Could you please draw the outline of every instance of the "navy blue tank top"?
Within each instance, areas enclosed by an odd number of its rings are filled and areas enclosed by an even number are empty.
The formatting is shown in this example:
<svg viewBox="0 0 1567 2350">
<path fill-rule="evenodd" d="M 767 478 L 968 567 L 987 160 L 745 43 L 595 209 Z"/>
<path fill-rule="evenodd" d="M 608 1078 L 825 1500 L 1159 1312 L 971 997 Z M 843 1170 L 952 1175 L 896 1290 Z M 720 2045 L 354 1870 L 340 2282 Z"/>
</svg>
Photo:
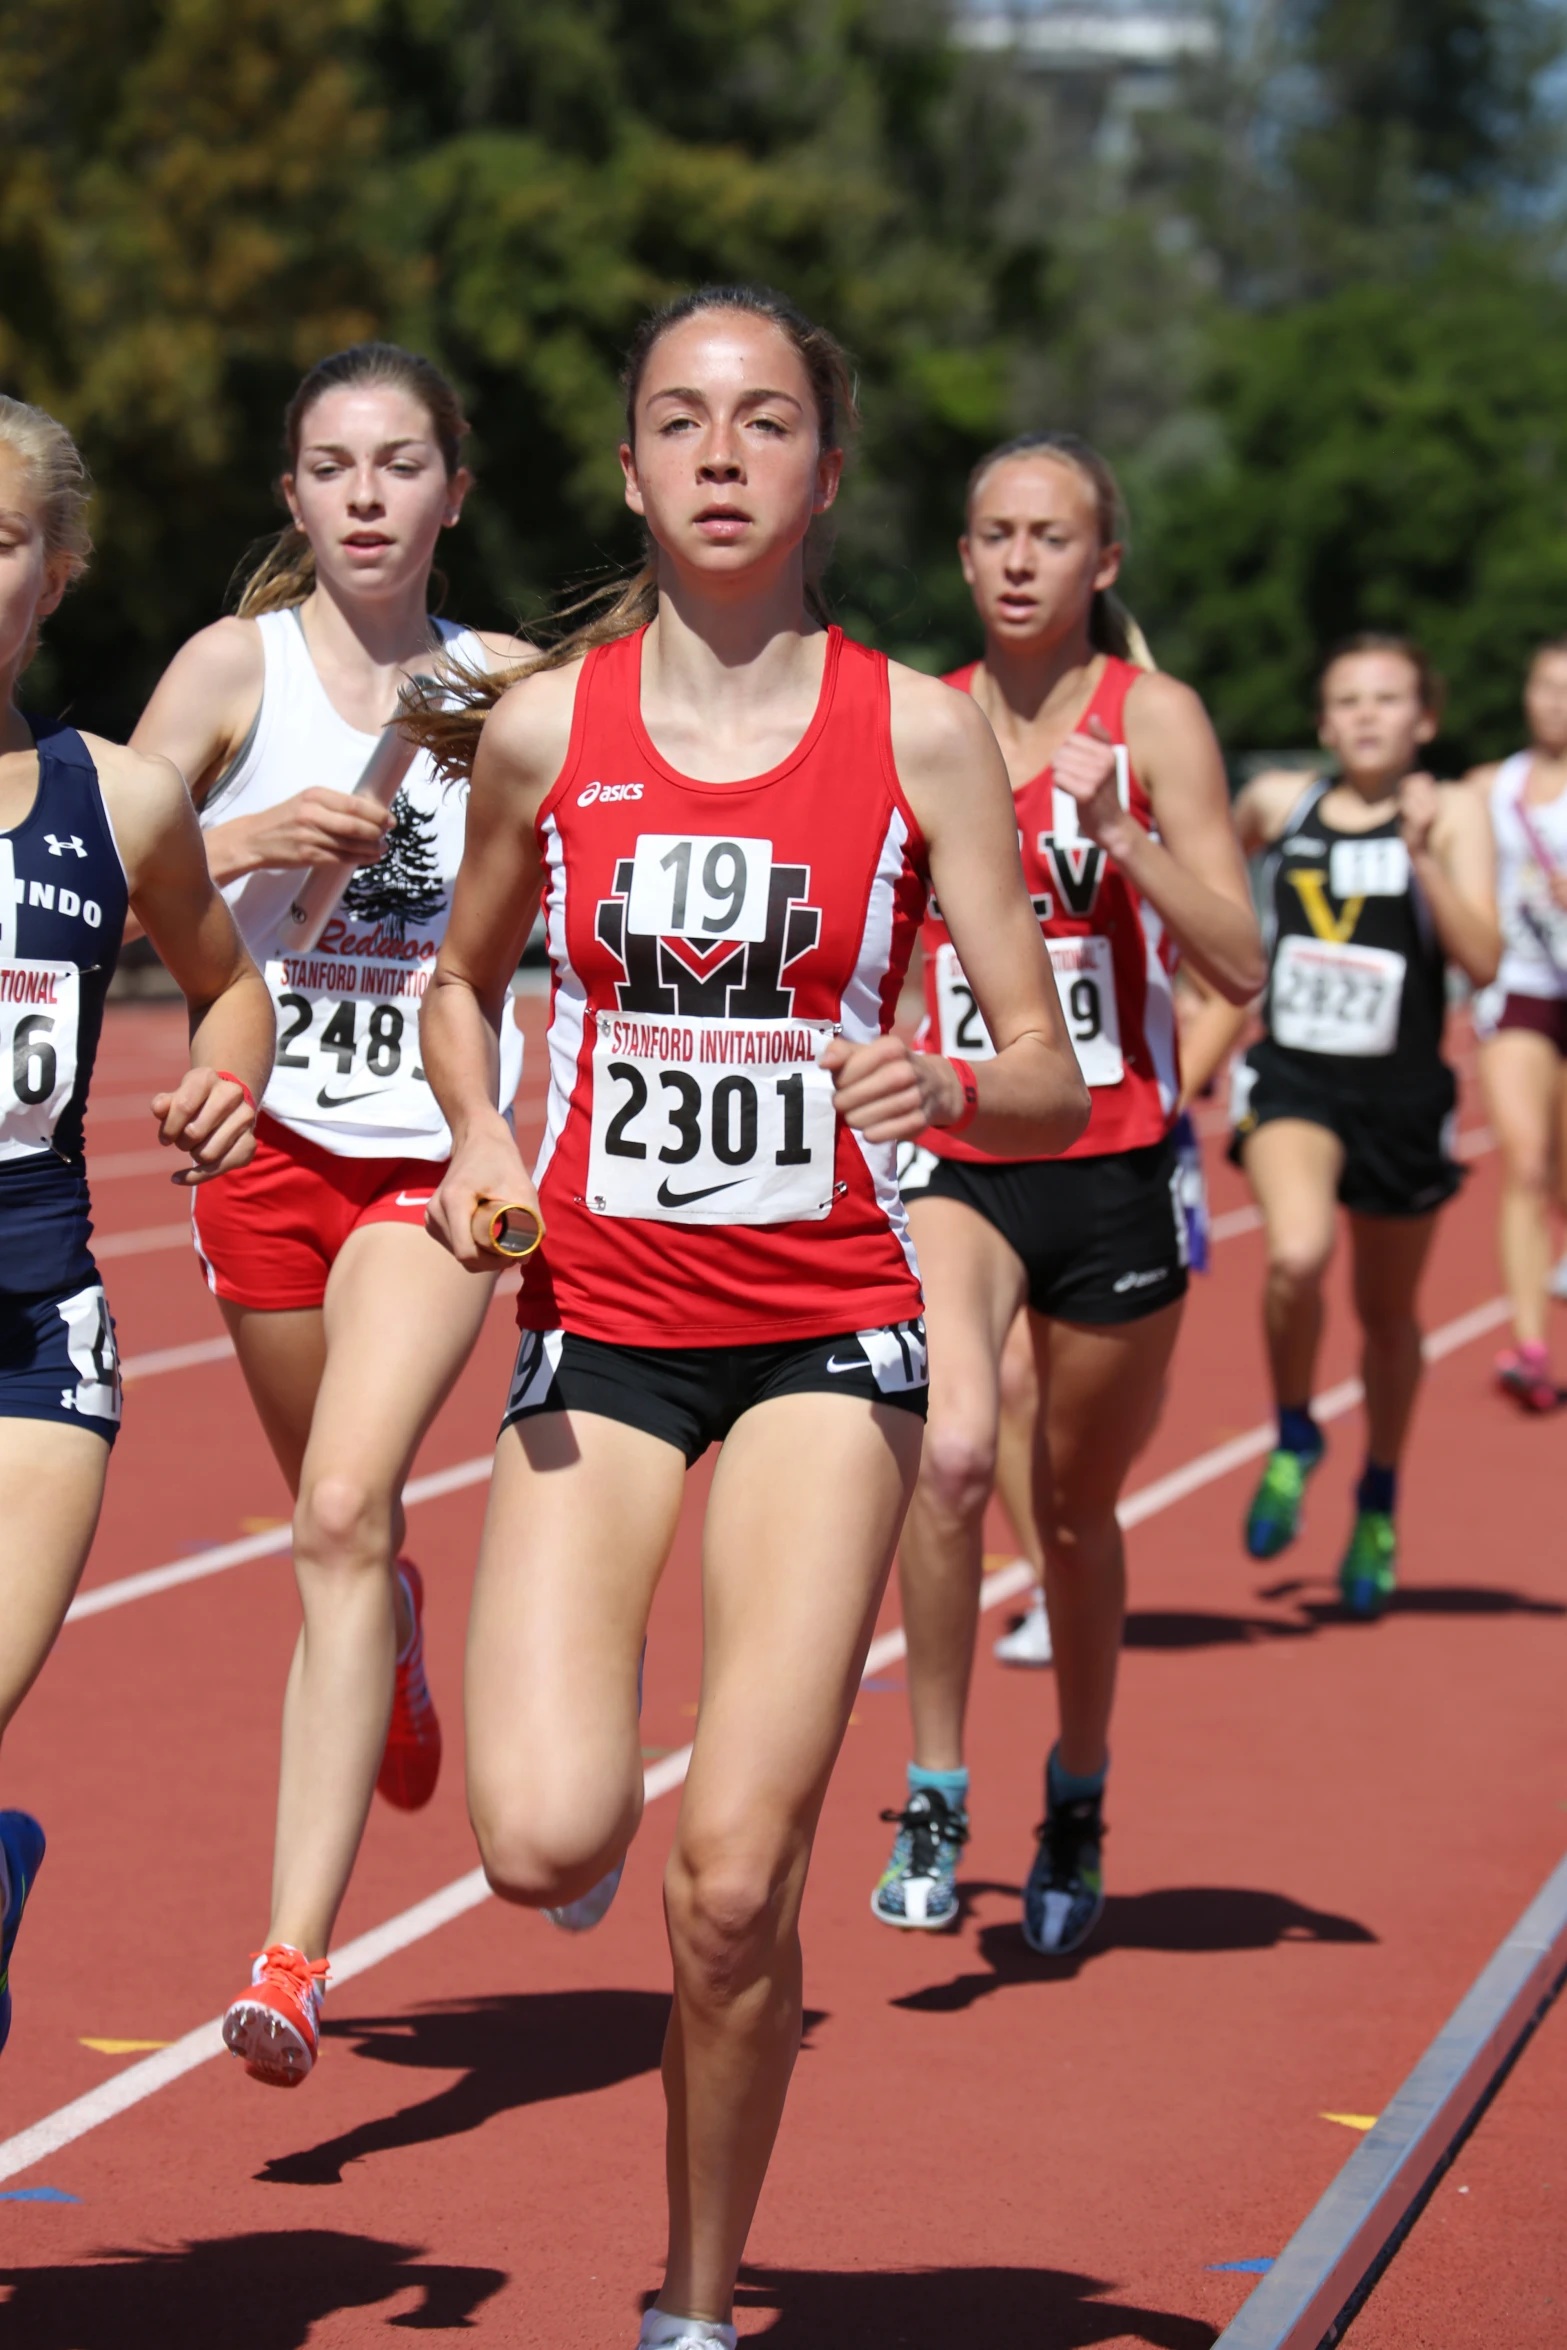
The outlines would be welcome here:
<svg viewBox="0 0 1567 2350">
<path fill-rule="evenodd" d="M 38 728 L 39 782 L 33 806 L 21 823 L 0 837 L 0 1293 L 36 1295 L 94 1278 L 89 1249 L 90 1215 L 83 1155 L 83 1122 L 108 988 L 121 946 L 128 905 L 128 887 L 91 756 L 74 728 Z"/>
</svg>

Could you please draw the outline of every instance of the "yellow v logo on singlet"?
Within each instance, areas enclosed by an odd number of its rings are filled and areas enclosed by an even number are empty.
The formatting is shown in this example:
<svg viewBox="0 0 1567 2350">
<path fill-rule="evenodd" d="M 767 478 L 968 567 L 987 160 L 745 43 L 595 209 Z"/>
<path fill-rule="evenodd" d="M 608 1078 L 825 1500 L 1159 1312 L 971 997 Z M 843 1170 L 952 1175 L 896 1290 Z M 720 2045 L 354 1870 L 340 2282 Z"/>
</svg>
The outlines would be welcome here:
<svg viewBox="0 0 1567 2350">
<path fill-rule="evenodd" d="M 1299 896 L 1314 935 L 1324 942 L 1347 943 L 1353 936 L 1365 903 L 1363 894 L 1347 899 L 1340 914 L 1334 916 L 1328 901 L 1325 875 L 1319 870 L 1306 869 L 1289 873 L 1288 878 Z"/>
</svg>

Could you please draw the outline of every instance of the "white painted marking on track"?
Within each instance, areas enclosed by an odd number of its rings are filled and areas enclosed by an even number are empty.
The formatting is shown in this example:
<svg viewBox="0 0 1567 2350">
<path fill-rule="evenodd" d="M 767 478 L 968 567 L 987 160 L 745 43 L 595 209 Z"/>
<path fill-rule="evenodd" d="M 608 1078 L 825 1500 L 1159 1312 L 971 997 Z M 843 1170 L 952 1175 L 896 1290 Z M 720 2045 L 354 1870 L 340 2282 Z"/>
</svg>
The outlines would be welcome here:
<svg viewBox="0 0 1567 2350">
<path fill-rule="evenodd" d="M 224 1334 L 211 1338 L 125 1357 L 120 1364 L 124 1380 L 144 1378 L 228 1359 L 234 1355 L 233 1340 Z"/>
<path fill-rule="evenodd" d="M 64 1618 L 67 1625 L 120 1607 L 134 1601 L 210 1577 L 262 1557 L 288 1552 L 292 1544 L 291 1527 L 285 1525 L 196 1552 L 189 1557 L 96 1587 L 76 1596 Z M 488 1480 L 492 1472 L 492 1456 L 485 1455 L 409 1481 L 402 1491 L 405 1507 L 438 1498 Z"/>
<path fill-rule="evenodd" d="M 214 2019 L 0 2143 L 0 2181 L 12 2178 L 223 2052 L 219 2019 Z M 479 1906 L 491 1896 L 482 1870 L 476 1868 L 333 1953 L 332 1980 L 338 1986 Z M 1274 1431 L 1271 1422 L 1213 1449 L 1124 1499 L 1119 1513 L 1123 1527 L 1137 1526 L 1268 1449 Z M 289 1529 L 282 1528 L 83 1595 L 74 1603 L 66 1621 L 289 1547 Z M 1424 1348 L 1428 1361 L 1439 1361 L 1507 1320 L 1508 1301 L 1496 1297 L 1429 1334 Z M 488 1478 L 492 1462 L 486 1457 L 410 1482 L 404 1501 L 430 1498 Z M 644 1770 L 645 1803 L 677 1790 L 688 1775 L 693 1749 L 689 1743 Z M 1020 1560 L 984 1579 L 980 1605 L 987 1611 L 1027 1588 L 1032 1578 L 1027 1563 Z M 1361 1399 L 1360 1381 L 1350 1379 L 1314 1398 L 1312 1409 L 1319 1421 L 1344 1415 Z M 872 1642 L 863 1672 L 870 1676 L 906 1654 L 905 1632 L 897 1626 Z"/>
<path fill-rule="evenodd" d="M 178 1248 L 194 1251 L 189 1218 L 179 1223 L 94 1235 L 90 1244 L 95 1260 L 106 1261 L 121 1257 Z"/>
</svg>

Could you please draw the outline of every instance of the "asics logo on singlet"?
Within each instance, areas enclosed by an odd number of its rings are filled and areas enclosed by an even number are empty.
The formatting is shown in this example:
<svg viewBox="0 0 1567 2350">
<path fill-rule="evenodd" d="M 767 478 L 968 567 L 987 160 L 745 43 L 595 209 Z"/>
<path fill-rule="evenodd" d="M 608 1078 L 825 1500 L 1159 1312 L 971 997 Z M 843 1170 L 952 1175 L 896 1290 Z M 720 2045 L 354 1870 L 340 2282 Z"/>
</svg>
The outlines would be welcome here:
<svg viewBox="0 0 1567 2350">
<path fill-rule="evenodd" d="M 626 919 L 635 859 L 617 859 L 612 894 L 598 902 L 595 935 L 627 973 L 616 989 L 618 1008 L 627 1012 L 683 1018 L 786 1019 L 793 1013 L 794 989 L 784 983 L 784 972 L 819 943 L 822 911 L 804 902 L 812 879 L 809 865 L 774 863 L 770 866 L 765 934 L 759 939 L 737 940 L 699 949 L 686 940 L 631 930 Z"/>
<path fill-rule="evenodd" d="M 85 859 L 87 852 L 84 844 L 80 838 L 73 834 L 62 841 L 52 833 L 46 833 L 45 838 L 51 855 L 57 857 L 63 856 L 68 848 L 80 859 Z"/>
<path fill-rule="evenodd" d="M 576 804 L 581 809 L 597 804 L 609 804 L 641 801 L 645 787 L 640 781 L 607 785 L 595 780 L 578 793 Z"/>
<path fill-rule="evenodd" d="M 1118 1295 L 1163 1282 L 1169 1278 L 1169 1268 L 1163 1267 L 1143 1272 L 1130 1272 L 1122 1275 L 1113 1283 L 1113 1293 Z"/>
</svg>

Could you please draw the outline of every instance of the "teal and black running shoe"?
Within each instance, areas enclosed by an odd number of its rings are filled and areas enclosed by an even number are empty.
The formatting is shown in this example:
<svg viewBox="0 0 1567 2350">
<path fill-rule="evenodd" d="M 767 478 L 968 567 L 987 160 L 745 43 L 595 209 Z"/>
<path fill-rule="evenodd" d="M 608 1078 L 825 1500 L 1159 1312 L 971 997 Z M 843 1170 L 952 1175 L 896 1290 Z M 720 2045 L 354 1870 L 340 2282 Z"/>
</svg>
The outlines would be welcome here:
<svg viewBox="0 0 1567 2350">
<path fill-rule="evenodd" d="M 21 1811 L 0 1811 L 0 1842 L 4 1848 L 9 1878 L 9 1898 L 0 1923 L 0 2049 L 4 2048 L 11 2027 L 12 2005 L 9 1981 L 9 1966 L 23 1911 L 45 1853 L 45 1834 L 36 1819 Z"/>
<path fill-rule="evenodd" d="M 956 1924 L 961 1907 L 954 1880 L 958 1856 L 969 1835 L 967 1811 L 950 1805 L 939 1789 L 922 1787 L 911 1791 L 902 1811 L 883 1811 L 882 1819 L 898 1826 L 891 1857 L 871 1897 L 872 1912 L 884 1923 L 903 1929 L 940 1930 Z"/>
<path fill-rule="evenodd" d="M 1097 1796 L 1047 1808 L 1047 1816 L 1038 1830 L 1039 1847 L 1024 1890 L 1022 1930 L 1028 1946 L 1043 1956 L 1071 1954 L 1085 1942 L 1102 1915 L 1105 1901 L 1101 1860 L 1103 1835 L 1102 1798 Z"/>
<path fill-rule="evenodd" d="M 1363 1509 L 1357 1515 L 1351 1538 L 1339 1571 L 1341 1594 L 1348 1615 L 1365 1622 L 1383 1615 L 1396 1587 L 1396 1531 L 1390 1513 Z"/>
<path fill-rule="evenodd" d="M 1307 1454 L 1280 1448 L 1270 1453 L 1246 1517 L 1244 1538 L 1248 1554 L 1259 1561 L 1277 1557 L 1294 1541 L 1300 1529 L 1306 1481 L 1323 1458 L 1323 1448 Z"/>
</svg>

